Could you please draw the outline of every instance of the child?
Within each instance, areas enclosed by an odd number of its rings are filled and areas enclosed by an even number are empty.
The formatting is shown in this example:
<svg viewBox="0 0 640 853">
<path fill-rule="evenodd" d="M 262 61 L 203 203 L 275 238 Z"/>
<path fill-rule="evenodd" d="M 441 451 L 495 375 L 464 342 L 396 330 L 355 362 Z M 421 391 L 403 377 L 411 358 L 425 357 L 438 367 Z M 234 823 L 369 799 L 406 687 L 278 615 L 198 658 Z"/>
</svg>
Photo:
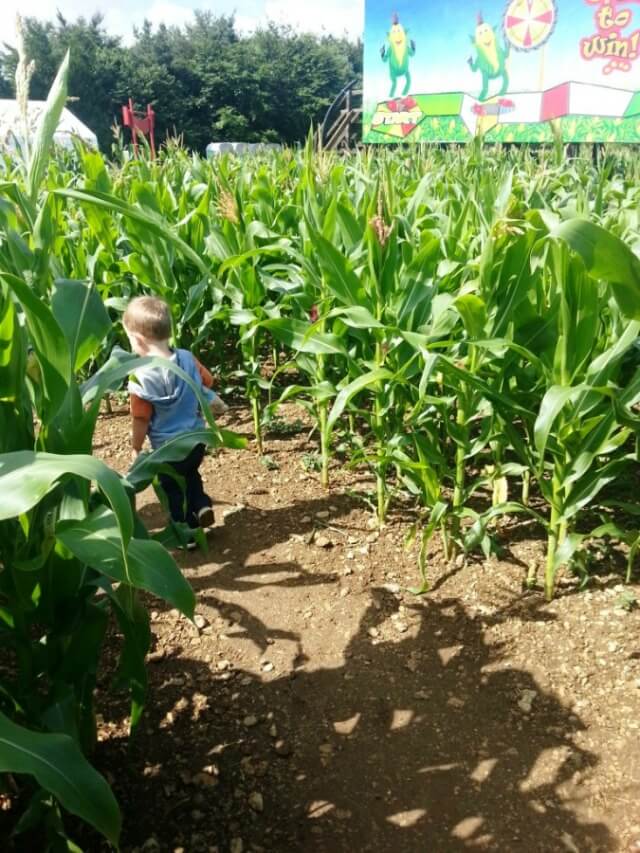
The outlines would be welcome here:
<svg viewBox="0 0 640 853">
<path fill-rule="evenodd" d="M 131 440 L 134 458 L 140 453 L 147 434 L 154 450 L 181 434 L 200 429 L 205 426 L 196 394 L 182 378 L 167 368 L 156 366 L 138 368 L 129 384 L 132 425 Z M 148 295 L 131 300 L 124 314 L 123 323 L 133 351 L 141 357 L 156 356 L 171 360 L 202 388 L 214 414 L 220 414 L 228 408 L 211 389 L 213 377 L 188 350 L 170 348 L 171 321 L 168 305 L 162 300 Z M 205 444 L 197 444 L 185 459 L 170 463 L 175 472 L 184 479 L 185 492 L 171 475 L 159 474 L 160 483 L 167 496 L 171 518 L 176 522 L 186 522 L 191 529 L 211 527 L 215 521 L 210 497 L 205 493 L 199 469 L 205 454 Z"/>
</svg>

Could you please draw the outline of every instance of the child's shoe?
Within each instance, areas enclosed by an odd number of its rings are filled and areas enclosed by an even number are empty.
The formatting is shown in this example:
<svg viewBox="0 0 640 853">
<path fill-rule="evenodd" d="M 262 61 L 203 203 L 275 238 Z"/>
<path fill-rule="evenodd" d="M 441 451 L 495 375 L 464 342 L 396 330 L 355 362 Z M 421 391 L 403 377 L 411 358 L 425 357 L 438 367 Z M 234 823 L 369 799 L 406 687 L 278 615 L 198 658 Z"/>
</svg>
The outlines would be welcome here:
<svg viewBox="0 0 640 853">
<path fill-rule="evenodd" d="M 212 527 L 214 525 L 215 521 L 214 513 L 212 507 L 207 506 L 200 509 L 197 513 L 197 517 L 200 528 L 205 529 Z"/>
</svg>

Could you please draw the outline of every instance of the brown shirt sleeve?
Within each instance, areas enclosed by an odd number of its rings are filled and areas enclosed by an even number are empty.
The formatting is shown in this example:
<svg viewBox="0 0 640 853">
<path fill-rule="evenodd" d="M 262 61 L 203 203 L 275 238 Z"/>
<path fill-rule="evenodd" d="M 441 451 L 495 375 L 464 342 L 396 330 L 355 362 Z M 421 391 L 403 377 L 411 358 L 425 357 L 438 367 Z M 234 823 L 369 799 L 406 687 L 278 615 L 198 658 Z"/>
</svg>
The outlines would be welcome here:
<svg viewBox="0 0 640 853">
<path fill-rule="evenodd" d="M 201 364 L 198 359 L 194 357 L 195 362 L 197 367 L 204 387 L 209 388 L 213 387 L 213 377 L 210 371 Z"/>
<path fill-rule="evenodd" d="M 153 414 L 153 406 L 150 402 L 143 399 L 134 394 L 130 394 L 130 413 L 133 418 L 139 418 L 143 420 L 150 421 Z"/>
</svg>

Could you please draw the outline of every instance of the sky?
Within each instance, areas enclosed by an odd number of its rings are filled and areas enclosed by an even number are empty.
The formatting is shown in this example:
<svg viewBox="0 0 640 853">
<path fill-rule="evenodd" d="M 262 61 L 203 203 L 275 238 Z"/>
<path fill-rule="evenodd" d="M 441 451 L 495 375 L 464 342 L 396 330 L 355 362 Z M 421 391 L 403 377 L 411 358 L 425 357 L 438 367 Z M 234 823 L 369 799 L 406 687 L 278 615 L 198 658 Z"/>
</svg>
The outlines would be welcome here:
<svg viewBox="0 0 640 853">
<path fill-rule="evenodd" d="M 364 16 L 364 0 L 295 0 L 199 0 L 57 0 L 53 3 L 48 0 L 0 0 L 0 42 L 14 43 L 14 23 L 17 10 L 23 15 L 45 19 L 52 19 L 58 9 L 64 17 L 72 20 L 80 16 L 89 17 L 95 12 L 103 14 L 105 27 L 108 32 L 122 36 L 125 43 L 131 42 L 133 27 L 141 24 L 146 17 L 153 24 L 182 25 L 192 19 L 194 9 L 208 10 L 214 14 L 235 14 L 238 27 L 242 32 L 249 32 L 270 20 L 291 25 L 304 31 L 341 35 L 346 33 L 354 39 L 362 36 Z"/>
<path fill-rule="evenodd" d="M 477 15 L 481 8 L 484 21 L 494 27 L 501 40 L 505 11 L 511 0 L 458 0 L 454 3 L 440 0 L 382 0 L 366 0 L 365 52 L 364 57 L 365 99 L 368 108 L 387 98 L 390 92 L 389 65 L 381 61 L 380 48 L 386 44 L 392 13 L 396 12 L 410 39 L 415 40 L 416 52 L 410 63 L 412 93 L 463 91 L 477 98 L 481 85 L 481 73 L 471 71 L 467 59 L 476 55 L 470 39 L 475 30 Z M 556 24 L 543 50 L 511 51 L 509 62 L 510 83 L 508 92 L 524 92 L 550 88 L 570 80 L 632 90 L 640 90 L 640 53 L 627 70 L 604 71 L 606 60 L 585 61 L 580 55 L 580 40 L 597 32 L 594 19 L 599 7 L 597 0 L 553 0 L 556 11 Z M 640 7 L 637 0 L 618 0 L 617 8 L 630 11 L 629 24 L 621 31 L 628 36 L 640 26 Z M 489 91 L 493 95 L 501 88 L 500 81 L 491 83 Z M 395 93 L 400 94 L 406 80 L 402 79 Z"/>
</svg>

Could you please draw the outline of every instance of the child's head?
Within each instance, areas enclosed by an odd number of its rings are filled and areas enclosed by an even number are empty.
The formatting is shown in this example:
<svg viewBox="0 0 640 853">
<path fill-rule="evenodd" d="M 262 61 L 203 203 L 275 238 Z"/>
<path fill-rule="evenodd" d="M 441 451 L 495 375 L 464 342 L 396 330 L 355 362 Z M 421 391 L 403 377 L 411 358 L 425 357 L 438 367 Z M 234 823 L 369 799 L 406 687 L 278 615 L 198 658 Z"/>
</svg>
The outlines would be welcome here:
<svg viewBox="0 0 640 853">
<path fill-rule="evenodd" d="M 123 324 L 133 350 L 139 355 L 145 354 L 148 350 L 150 345 L 166 345 L 172 333 L 170 312 L 167 303 L 158 298 L 149 296 L 136 297 L 128 304 L 123 317 Z"/>
</svg>

